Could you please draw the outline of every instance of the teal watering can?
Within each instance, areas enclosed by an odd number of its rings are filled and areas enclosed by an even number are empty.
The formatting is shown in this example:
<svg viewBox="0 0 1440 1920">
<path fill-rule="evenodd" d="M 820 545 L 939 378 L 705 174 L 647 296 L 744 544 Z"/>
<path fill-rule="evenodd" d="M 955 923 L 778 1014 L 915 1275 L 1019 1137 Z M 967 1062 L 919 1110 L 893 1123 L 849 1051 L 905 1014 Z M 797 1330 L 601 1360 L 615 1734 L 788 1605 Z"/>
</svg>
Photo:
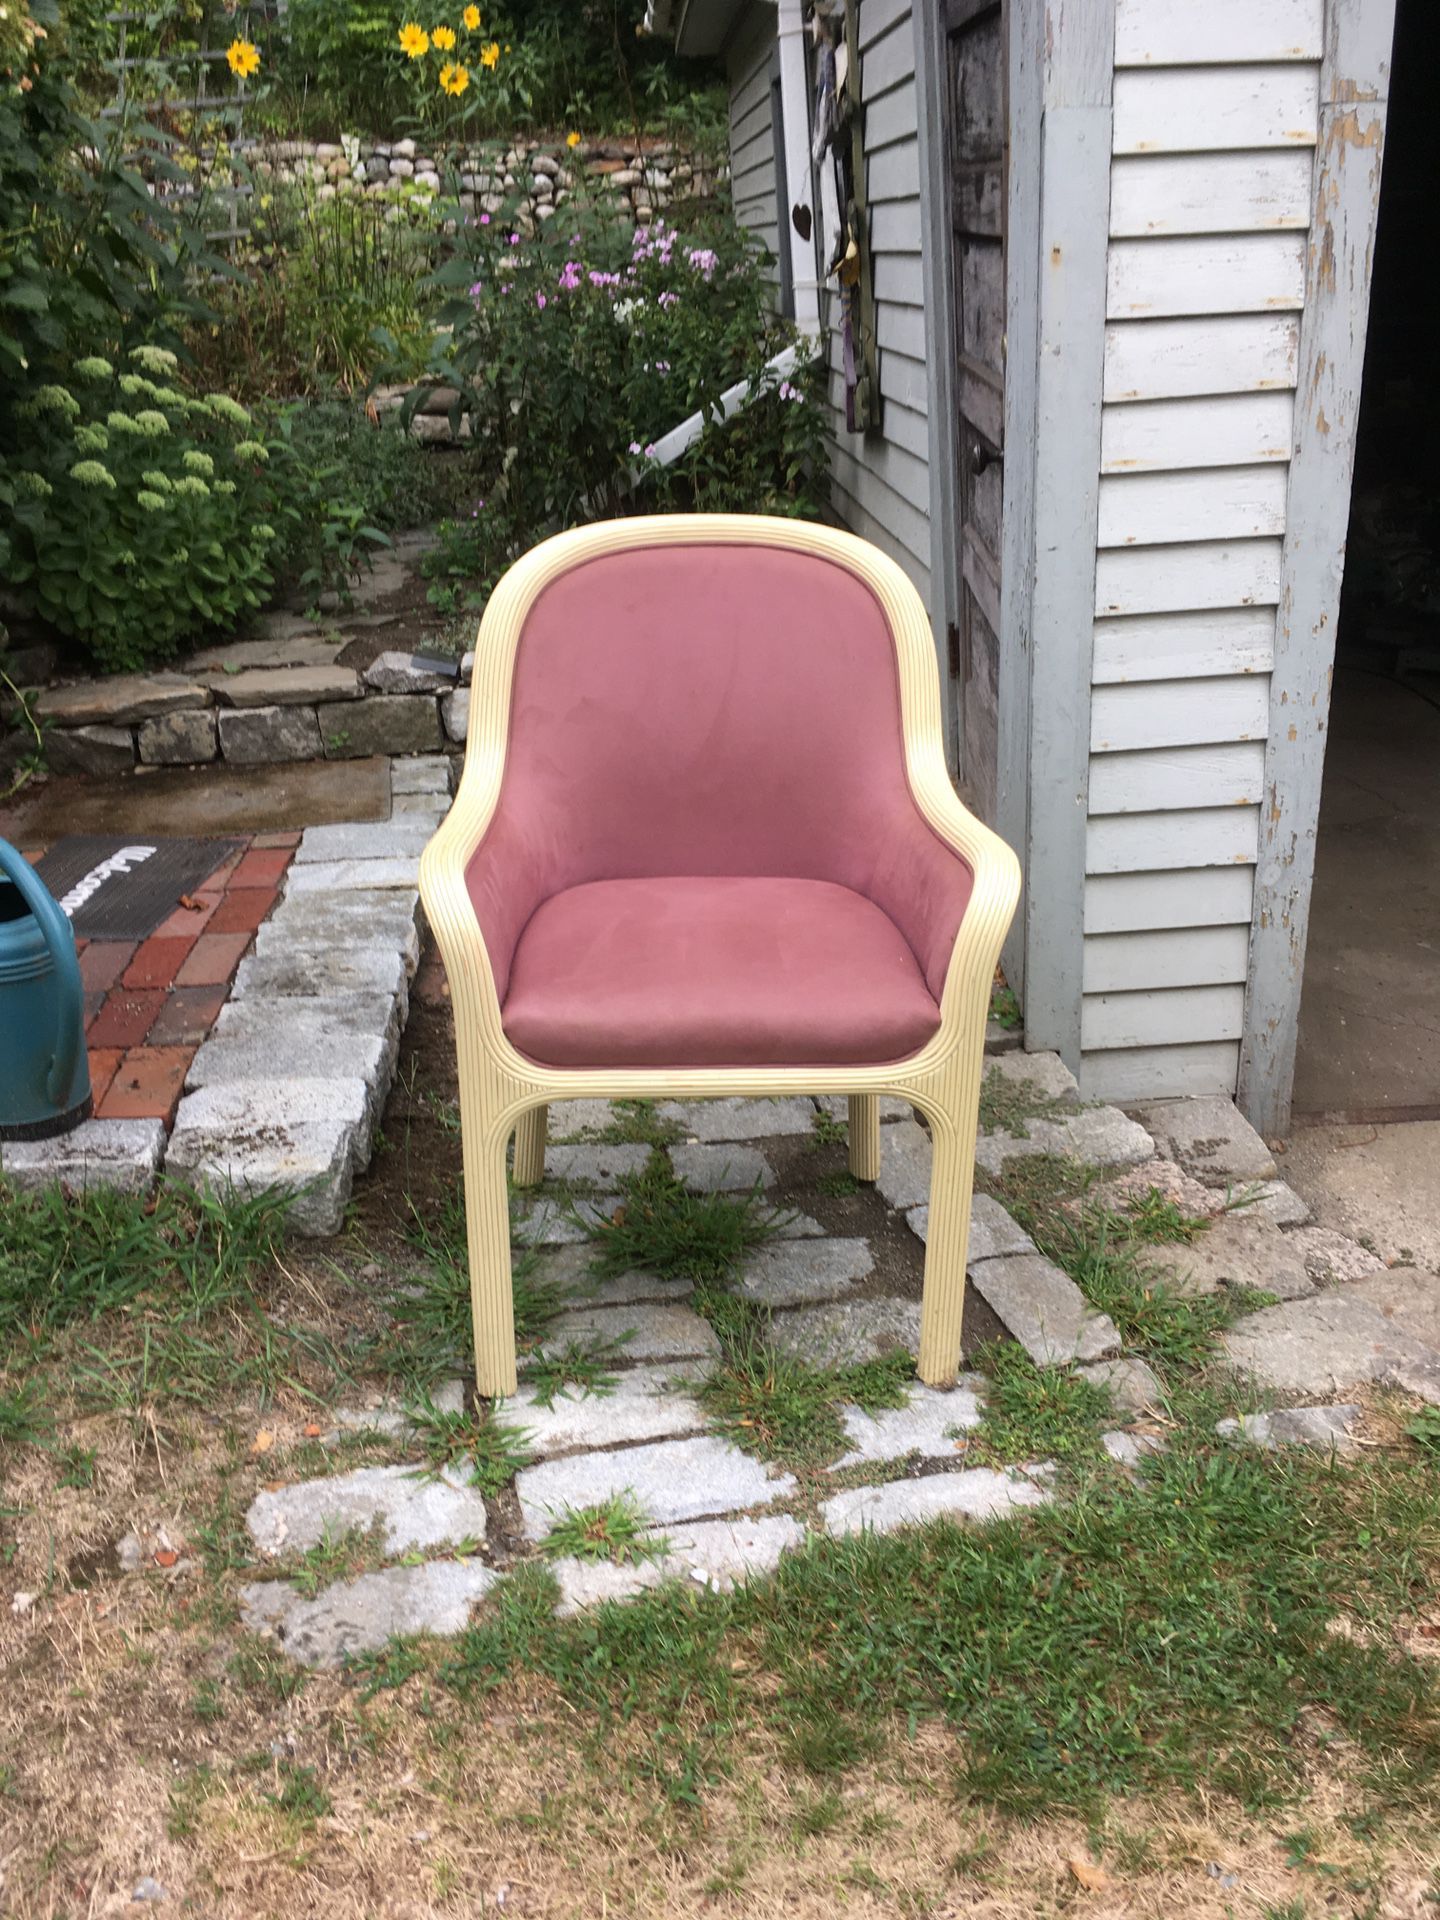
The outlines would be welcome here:
<svg viewBox="0 0 1440 1920">
<path fill-rule="evenodd" d="M 84 1032 L 84 994 L 71 924 L 28 863 L 6 842 L 0 839 L 0 1140 L 35 1139 L 66 1132 L 91 1115 L 92 1097 Z"/>
</svg>

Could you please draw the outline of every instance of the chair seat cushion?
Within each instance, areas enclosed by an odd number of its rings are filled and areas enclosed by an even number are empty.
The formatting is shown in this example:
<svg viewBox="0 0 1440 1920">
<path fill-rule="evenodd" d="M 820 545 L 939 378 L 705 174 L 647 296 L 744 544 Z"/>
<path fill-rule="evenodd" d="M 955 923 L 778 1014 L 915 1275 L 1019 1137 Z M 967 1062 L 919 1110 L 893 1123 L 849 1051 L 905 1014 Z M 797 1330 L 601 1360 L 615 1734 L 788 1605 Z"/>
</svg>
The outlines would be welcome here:
<svg viewBox="0 0 1440 1920">
<path fill-rule="evenodd" d="M 537 1063 L 567 1068 L 849 1065 L 890 1063 L 918 1052 L 939 1026 L 939 1010 L 906 939 L 883 911 L 859 894 L 839 884 L 805 879 L 730 877 L 643 878 L 585 883 L 551 897 L 533 915 L 518 941 L 502 1013 L 503 1027 L 516 1049 Z"/>
</svg>

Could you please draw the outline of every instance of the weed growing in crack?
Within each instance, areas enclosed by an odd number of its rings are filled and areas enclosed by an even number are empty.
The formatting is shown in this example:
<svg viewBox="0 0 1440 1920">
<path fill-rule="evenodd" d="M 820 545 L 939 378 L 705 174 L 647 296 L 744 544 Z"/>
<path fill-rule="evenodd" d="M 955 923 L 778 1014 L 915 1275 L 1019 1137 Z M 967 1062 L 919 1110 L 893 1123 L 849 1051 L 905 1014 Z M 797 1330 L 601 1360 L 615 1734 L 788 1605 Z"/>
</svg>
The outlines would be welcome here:
<svg viewBox="0 0 1440 1920">
<path fill-rule="evenodd" d="M 618 1381 L 613 1366 L 624 1357 L 622 1342 L 570 1340 L 558 1349 L 535 1355 L 525 1361 L 520 1370 L 521 1382 L 534 1390 L 536 1404 L 547 1409 L 552 1408 L 556 1397 L 576 1386 L 584 1396 L 611 1393 Z"/>
<path fill-rule="evenodd" d="M 1104 1457 L 1099 1435 L 1112 1414 L 1109 1391 L 1062 1368 L 1039 1368 L 1020 1345 L 998 1340 L 977 1352 L 973 1364 L 987 1379 L 980 1426 L 965 1435 L 967 1457 L 1013 1465 L 1053 1459 L 1063 1465 Z"/>
<path fill-rule="evenodd" d="M 661 1113 L 655 1100 L 643 1098 L 622 1098 L 611 1102 L 611 1119 L 603 1125 L 582 1127 L 572 1134 L 555 1137 L 555 1144 L 642 1144 L 663 1148 L 684 1138 L 683 1129 L 677 1121 Z"/>
<path fill-rule="evenodd" d="M 698 1282 L 719 1281 L 740 1267 L 746 1254 L 781 1230 L 786 1220 L 768 1211 L 759 1185 L 743 1197 L 726 1194 L 692 1194 L 681 1184 L 664 1153 L 656 1150 L 643 1170 L 620 1180 L 621 1202 L 612 1218 L 597 1223 L 595 1271 L 605 1276 L 639 1269 L 663 1276 L 689 1278 Z"/>
<path fill-rule="evenodd" d="M 669 1551 L 669 1537 L 655 1534 L 648 1516 L 630 1494 L 620 1494 L 600 1503 L 558 1512 L 541 1550 L 548 1559 L 572 1558 L 623 1565 L 660 1559 Z"/>
<path fill-rule="evenodd" d="M 366 1530 L 358 1527 L 336 1529 L 326 1522 L 320 1541 L 303 1552 L 288 1577 L 302 1595 L 310 1599 L 336 1581 L 349 1578 L 378 1564 L 383 1557 L 383 1546 L 377 1529 Z"/>
<path fill-rule="evenodd" d="M 530 1463 L 532 1456 L 524 1431 L 506 1424 L 489 1411 L 456 1413 L 438 1409 L 428 1399 L 410 1410 L 415 1439 L 424 1452 L 433 1474 L 452 1466 L 467 1468 L 471 1482 L 490 1498 L 503 1491 L 518 1472 Z"/>
<path fill-rule="evenodd" d="M 979 1124 L 983 1133 L 1004 1132 L 1016 1138 L 1026 1138 L 1028 1122 L 1073 1115 L 1077 1108 L 1061 1099 L 1039 1093 L 1034 1086 L 1022 1080 L 1007 1076 L 994 1067 L 984 1074 L 980 1093 Z"/>
</svg>

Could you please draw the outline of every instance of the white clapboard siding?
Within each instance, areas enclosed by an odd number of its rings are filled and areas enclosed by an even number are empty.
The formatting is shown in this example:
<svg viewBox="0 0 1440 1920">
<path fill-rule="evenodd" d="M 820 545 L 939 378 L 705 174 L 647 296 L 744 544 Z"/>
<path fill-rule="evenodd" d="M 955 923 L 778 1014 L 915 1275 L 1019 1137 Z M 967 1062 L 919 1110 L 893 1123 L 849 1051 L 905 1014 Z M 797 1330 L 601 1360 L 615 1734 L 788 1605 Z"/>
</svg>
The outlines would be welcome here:
<svg viewBox="0 0 1440 1920">
<path fill-rule="evenodd" d="M 1247 538 L 1284 533 L 1287 472 L 1285 465 L 1273 464 L 1103 477 L 1099 492 L 1098 545 L 1115 547 Z"/>
<path fill-rule="evenodd" d="M 1323 46 L 1324 0 L 1117 0 L 1115 52 L 1116 68 L 1247 62 L 1319 61 Z"/>
<path fill-rule="evenodd" d="M 1086 1053 L 1079 1072 L 1080 1096 L 1091 1101 L 1125 1104 L 1153 1099 L 1233 1094 L 1238 1077 L 1239 1041 L 1211 1041 L 1187 1046 L 1179 1045 Z"/>
<path fill-rule="evenodd" d="M 1224 608 L 1201 612 L 1187 612 L 1096 621 L 1093 632 L 1092 679 L 1096 686 L 1267 673 L 1273 665 L 1275 618 L 1271 609 Z"/>
<path fill-rule="evenodd" d="M 1082 1048 L 1090 1050 L 1211 1042 L 1239 1038 L 1243 1028 L 1244 986 L 1236 984 L 1217 984 L 1184 988 L 1085 996 L 1082 1005 Z"/>
<path fill-rule="evenodd" d="M 1104 399 L 1109 403 L 1294 388 L 1296 377 L 1299 323 L 1296 315 L 1279 313 L 1204 319 L 1151 320 L 1108 324 L 1105 339 Z"/>
<path fill-rule="evenodd" d="M 1302 233 L 1274 233 L 1192 236 L 1114 241 L 1107 260 L 1107 315 L 1112 319 L 1153 318 L 1298 309 L 1304 301 L 1305 242 Z"/>
<path fill-rule="evenodd" d="M 1268 676 L 1255 675 L 1092 688 L 1091 749 L 1093 753 L 1141 751 L 1158 746 L 1203 745 L 1266 739 L 1269 716 Z"/>
<path fill-rule="evenodd" d="M 1248 929 L 1253 905 L 1254 874 L 1244 866 L 1134 872 L 1095 877 L 1086 884 L 1084 930 L 1089 935 L 1244 924 Z"/>
<path fill-rule="evenodd" d="M 1130 992 L 1143 989 L 1178 988 L 1245 981 L 1248 963 L 1249 929 L 1245 925 L 1221 926 L 1086 936 L 1084 944 L 1083 988 L 1086 994 Z"/>
<path fill-rule="evenodd" d="M 1113 151 L 1117 154 L 1204 152 L 1315 144 L 1318 122 L 1318 69 L 1309 64 L 1251 65 L 1215 67 L 1198 73 L 1187 69 L 1139 70 L 1117 73 L 1114 88 Z"/>
<path fill-rule="evenodd" d="M 1309 148 L 1291 152 L 1278 150 L 1198 155 L 1117 158 L 1112 166 L 1110 228 L 1115 237 L 1304 229 L 1310 221 L 1313 161 Z"/>
<path fill-rule="evenodd" d="M 1098 754 L 1091 758 L 1089 777 L 1089 810 L 1092 815 L 1258 804 L 1262 800 L 1265 750 L 1263 740 L 1248 742 L 1173 748 L 1149 748 L 1135 752 Z"/>
<path fill-rule="evenodd" d="M 870 212 L 871 258 L 882 413 L 880 431 L 856 436 L 845 431 L 842 318 L 833 289 L 822 297 L 822 319 L 828 324 L 832 421 L 832 505 L 840 522 L 885 550 L 902 565 L 928 602 L 930 591 L 930 436 L 916 86 L 911 0 L 864 0 L 859 23 L 862 86 L 865 99 L 866 186 Z M 774 8 L 758 8 L 770 24 L 774 33 Z"/>
<path fill-rule="evenodd" d="M 760 237 L 772 259 L 771 274 L 778 293 L 779 210 L 777 188 L 777 161 L 772 118 L 771 83 L 775 50 L 774 19 L 763 8 L 743 22 L 732 43 L 728 61 L 731 174 L 731 194 L 736 220 Z"/>
<path fill-rule="evenodd" d="M 1096 615 L 1155 613 L 1211 607 L 1273 605 L 1278 602 L 1281 542 L 1278 538 L 1111 550 L 1096 555 Z"/>
<path fill-rule="evenodd" d="M 1103 474 L 1157 472 L 1289 461 L 1293 437 L 1294 398 L 1290 392 L 1219 396 L 1107 406 L 1102 417 L 1101 469 Z"/>
<path fill-rule="evenodd" d="M 1091 819 L 1087 829 L 1086 870 L 1089 874 L 1138 873 L 1184 867 L 1244 864 L 1253 866 L 1258 856 L 1259 808 L 1235 808 L 1108 816 Z"/>
</svg>

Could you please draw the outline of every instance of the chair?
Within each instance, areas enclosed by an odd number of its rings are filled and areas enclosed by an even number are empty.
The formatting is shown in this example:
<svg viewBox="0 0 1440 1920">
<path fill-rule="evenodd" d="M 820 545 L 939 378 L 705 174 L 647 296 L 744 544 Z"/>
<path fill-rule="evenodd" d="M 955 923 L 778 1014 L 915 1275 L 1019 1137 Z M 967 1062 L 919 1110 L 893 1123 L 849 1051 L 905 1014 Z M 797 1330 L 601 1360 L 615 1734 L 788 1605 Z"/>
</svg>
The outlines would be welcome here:
<svg viewBox="0 0 1440 1920">
<path fill-rule="evenodd" d="M 506 1150 L 513 1130 L 517 1186 L 543 1179 L 547 1102 L 583 1097 L 848 1094 L 851 1171 L 867 1181 L 879 1176 L 879 1095 L 899 1094 L 926 1113 L 935 1142 L 918 1372 L 931 1385 L 953 1381 L 958 1367 L 980 1074 L 992 976 L 1019 889 L 1015 855 L 959 803 L 945 770 L 933 635 L 918 595 L 896 564 L 853 535 L 800 521 L 744 516 L 665 516 L 594 525 L 546 540 L 509 569 L 490 599 L 477 639 L 465 767 L 455 804 L 422 858 L 420 890 L 449 975 L 456 1024 L 477 1382 L 483 1396 L 516 1391 Z"/>
</svg>

